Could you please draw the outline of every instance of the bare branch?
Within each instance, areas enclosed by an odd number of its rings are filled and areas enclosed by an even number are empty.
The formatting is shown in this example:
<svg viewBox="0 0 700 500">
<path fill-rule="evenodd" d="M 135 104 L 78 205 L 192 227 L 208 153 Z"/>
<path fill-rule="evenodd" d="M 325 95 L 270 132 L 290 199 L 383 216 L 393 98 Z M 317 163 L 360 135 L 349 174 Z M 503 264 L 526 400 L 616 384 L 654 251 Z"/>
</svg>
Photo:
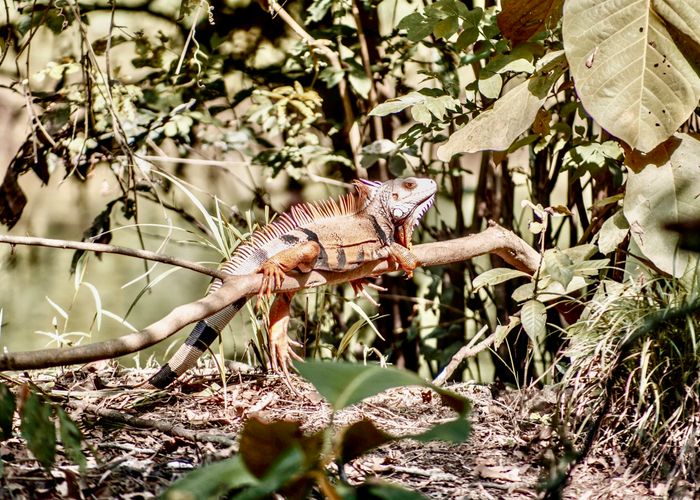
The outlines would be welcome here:
<svg viewBox="0 0 700 500">
<path fill-rule="evenodd" d="M 104 342 L 64 349 L 50 349 L 35 351 L 0 354 L 0 370 L 13 370 L 36 369 L 82 363 L 117 357 L 135 352 L 155 344 L 171 336 L 186 325 L 210 316 L 242 297 L 251 297 L 257 293 L 262 283 L 262 275 L 256 274 L 243 276 L 222 275 L 223 286 L 213 293 L 197 301 L 176 307 L 168 315 L 139 332 Z M 465 261 L 487 253 L 494 253 L 500 256 L 513 267 L 531 274 L 535 272 L 540 262 L 540 255 L 522 239 L 498 225 L 491 223 L 489 228 L 481 233 L 444 242 L 429 243 L 415 246 L 412 250 L 424 267 Z M 306 288 L 345 282 L 365 277 L 376 276 L 397 270 L 396 265 L 383 261 L 371 262 L 351 271 L 335 273 L 313 271 L 305 274 L 293 273 L 286 277 L 278 291 L 291 292 Z"/>
<path fill-rule="evenodd" d="M 169 264 L 187 269 L 216 278 L 223 279 L 228 275 L 218 270 L 213 269 L 188 261 L 164 255 L 149 251 L 97 243 L 43 238 L 35 237 L 0 235 L 0 243 L 15 245 L 42 246 L 46 247 L 79 250 L 101 253 L 107 253 L 123 255 L 153 261 Z"/>
</svg>

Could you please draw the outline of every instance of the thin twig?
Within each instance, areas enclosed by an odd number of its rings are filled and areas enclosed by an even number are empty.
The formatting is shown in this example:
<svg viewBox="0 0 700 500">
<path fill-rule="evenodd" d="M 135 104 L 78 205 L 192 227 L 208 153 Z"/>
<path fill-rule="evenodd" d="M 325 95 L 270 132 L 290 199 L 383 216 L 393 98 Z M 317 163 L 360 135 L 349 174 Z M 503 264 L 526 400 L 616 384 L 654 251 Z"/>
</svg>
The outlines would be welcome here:
<svg viewBox="0 0 700 500">
<path fill-rule="evenodd" d="M 194 39 L 194 35 L 204 1 L 200 1 L 192 17 L 192 24 L 190 30 L 186 39 L 184 43 L 183 47 L 177 66 L 175 70 L 175 75 L 179 75 L 190 43 Z"/>
<path fill-rule="evenodd" d="M 161 432 L 186 439 L 196 442 L 208 442 L 220 444 L 231 447 L 236 446 L 236 438 L 217 434 L 206 433 L 188 429 L 180 425 L 169 422 L 165 420 L 155 420 L 138 417 L 126 414 L 113 409 L 103 408 L 94 404 L 86 403 L 81 403 L 74 400 L 66 401 L 66 405 L 77 410 L 87 412 L 112 421 L 138 428 L 147 429 L 155 429 Z"/>
<path fill-rule="evenodd" d="M 463 346 L 452 358 L 449 363 L 437 377 L 433 381 L 433 385 L 442 386 L 452 376 L 459 365 L 466 358 L 475 356 L 492 345 L 496 339 L 499 332 L 495 332 L 474 347 L 474 343 L 488 330 L 488 325 L 484 325 L 482 328 L 467 345 Z"/>
<path fill-rule="evenodd" d="M 209 268 L 196 263 L 149 251 L 105 244 L 33 237 L 21 236 L 0 235 L 0 243 L 4 243 L 12 245 L 40 246 L 46 247 L 79 250 L 102 253 L 108 253 L 128 256 L 146 260 L 164 263 L 188 269 L 203 274 L 208 275 L 214 278 L 224 279 L 227 275 L 219 270 Z"/>
</svg>

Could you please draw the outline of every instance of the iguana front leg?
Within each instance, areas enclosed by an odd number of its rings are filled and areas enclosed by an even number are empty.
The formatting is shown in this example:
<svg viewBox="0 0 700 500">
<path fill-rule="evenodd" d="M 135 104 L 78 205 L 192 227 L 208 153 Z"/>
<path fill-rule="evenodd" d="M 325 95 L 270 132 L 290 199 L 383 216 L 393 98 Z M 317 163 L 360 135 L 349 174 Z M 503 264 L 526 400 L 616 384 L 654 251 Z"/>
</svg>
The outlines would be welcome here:
<svg viewBox="0 0 700 500">
<path fill-rule="evenodd" d="M 352 280 L 349 282 L 356 296 L 361 294 L 363 296 L 372 304 L 376 307 L 379 307 L 379 303 L 365 290 L 365 287 L 374 289 L 380 292 L 386 292 L 387 288 L 381 286 L 371 282 L 366 278 L 358 278 L 360 279 Z"/>
<path fill-rule="evenodd" d="M 389 258 L 398 264 L 401 269 L 405 271 L 407 279 L 409 279 L 413 276 L 413 272 L 420 264 L 416 256 L 407 248 L 396 242 L 393 242 L 388 248 L 389 254 Z"/>
<path fill-rule="evenodd" d="M 294 294 L 290 293 L 280 293 L 276 297 L 270 309 L 269 315 L 268 338 L 268 342 L 270 353 L 270 358 L 273 372 L 283 373 L 287 382 L 288 386 L 294 390 L 290 380 L 290 375 L 289 368 L 292 358 L 300 361 L 304 360 L 293 350 L 293 346 L 301 347 L 302 345 L 288 338 L 288 329 L 290 317 L 290 306 L 292 298 Z"/>
<path fill-rule="evenodd" d="M 273 292 L 279 288 L 284 280 L 285 274 L 292 270 L 297 268 L 303 272 L 310 272 L 313 268 L 315 262 L 320 252 L 320 247 L 318 243 L 314 241 L 309 241 L 293 246 L 278 253 L 264 262 L 261 267 L 260 271 L 263 275 L 263 281 L 258 294 L 258 300 L 256 305 L 258 307 L 262 298 L 271 296 Z"/>
</svg>

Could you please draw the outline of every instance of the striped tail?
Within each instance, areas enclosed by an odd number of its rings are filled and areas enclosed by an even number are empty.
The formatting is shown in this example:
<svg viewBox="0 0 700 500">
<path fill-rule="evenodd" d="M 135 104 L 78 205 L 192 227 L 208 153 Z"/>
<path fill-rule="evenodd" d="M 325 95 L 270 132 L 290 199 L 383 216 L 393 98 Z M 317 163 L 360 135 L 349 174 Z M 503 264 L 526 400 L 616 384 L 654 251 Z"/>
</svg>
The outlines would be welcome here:
<svg viewBox="0 0 700 500">
<path fill-rule="evenodd" d="M 147 380 L 146 387 L 163 389 L 195 365 L 197 361 L 208 348 L 234 316 L 244 305 L 247 299 L 244 298 L 228 306 L 219 312 L 197 323 L 185 342 L 168 362 L 162 366 L 160 370 Z"/>
</svg>

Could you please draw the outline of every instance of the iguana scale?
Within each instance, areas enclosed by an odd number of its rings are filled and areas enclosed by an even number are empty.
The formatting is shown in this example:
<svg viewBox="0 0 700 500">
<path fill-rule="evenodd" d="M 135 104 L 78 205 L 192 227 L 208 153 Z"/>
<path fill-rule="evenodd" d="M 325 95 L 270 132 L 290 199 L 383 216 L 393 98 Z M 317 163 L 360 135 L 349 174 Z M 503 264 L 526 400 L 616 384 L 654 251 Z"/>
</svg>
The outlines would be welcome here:
<svg viewBox="0 0 700 500">
<path fill-rule="evenodd" d="M 297 205 L 263 228 L 254 232 L 250 240 L 237 248 L 232 256 L 222 267 L 222 271 L 232 275 L 263 274 L 263 283 L 258 297 L 269 296 L 280 286 L 287 272 L 296 269 L 304 273 L 312 270 L 341 272 L 351 270 L 371 261 L 392 259 L 410 276 L 419 263 L 411 251 L 411 239 L 414 228 L 433 203 L 437 184 L 431 179 L 407 178 L 380 182 L 361 180 L 354 183 L 356 191 L 338 199 Z M 170 361 L 148 380 L 148 385 L 158 388 L 164 388 L 192 367 L 225 326 L 244 305 L 247 299 L 241 299 L 215 314 L 199 322 Z M 293 294 L 279 293 L 270 308 L 268 334 L 271 360 L 273 369 L 287 374 L 291 358 L 300 358 L 292 349 L 293 342 L 287 336 L 290 303 Z M 217 290 L 223 282 L 214 279 L 209 294 Z M 351 283 L 356 291 L 361 290 L 365 281 Z"/>
</svg>

